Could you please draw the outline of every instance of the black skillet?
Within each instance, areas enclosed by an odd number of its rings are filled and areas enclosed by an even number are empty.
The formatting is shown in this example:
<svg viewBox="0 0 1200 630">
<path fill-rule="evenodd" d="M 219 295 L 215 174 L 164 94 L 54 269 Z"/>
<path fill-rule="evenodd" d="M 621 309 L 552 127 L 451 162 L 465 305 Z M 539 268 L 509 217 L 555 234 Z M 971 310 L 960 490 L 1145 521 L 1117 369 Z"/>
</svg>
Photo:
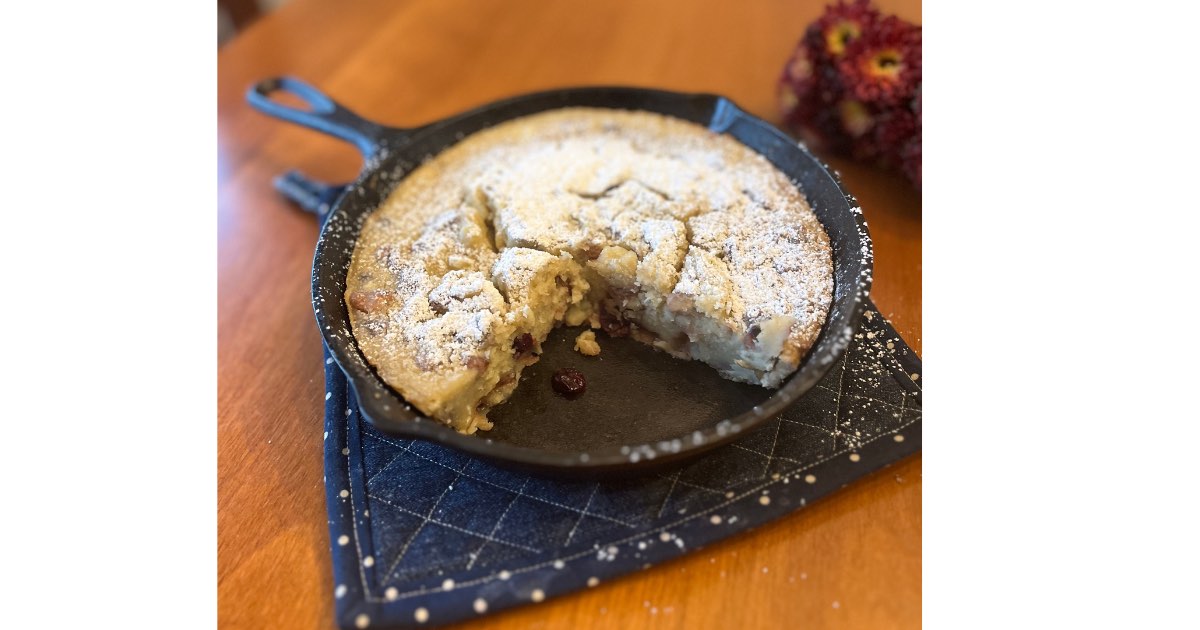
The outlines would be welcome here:
<svg viewBox="0 0 1200 630">
<path fill-rule="evenodd" d="M 858 205 L 826 166 L 785 134 L 720 96 L 623 87 L 592 87 L 547 91 L 503 100 L 411 130 L 387 127 L 362 119 L 310 86 L 291 78 L 272 78 L 256 84 L 246 94 L 250 104 L 263 113 L 338 137 L 355 145 L 366 159 L 361 174 L 339 195 L 292 172 L 277 182 L 282 192 L 327 215 L 316 247 L 312 275 L 313 310 L 326 344 L 356 393 L 363 415 L 381 431 L 409 438 L 431 440 L 513 467 L 544 474 L 579 476 L 638 472 L 699 455 L 765 423 L 813 387 L 845 351 L 864 310 L 872 273 L 872 246 Z M 519 387 L 509 401 L 489 412 L 495 428 L 475 435 L 463 435 L 421 414 L 377 376 L 355 344 L 344 299 L 346 272 L 362 222 L 412 169 L 467 135 L 519 116 L 570 106 L 646 110 L 689 120 L 730 135 L 767 158 L 800 186 L 832 240 L 835 282 L 832 307 L 820 336 L 794 375 L 777 390 L 730 382 L 702 363 L 677 360 L 632 340 L 599 337 L 603 353 L 594 359 L 574 353 L 572 340 L 579 330 L 559 328 L 546 341 L 541 361 L 524 371 Z M 549 376 L 558 367 L 575 367 L 587 375 L 588 391 L 579 399 L 569 401 L 553 393 Z M 270 99 L 279 90 L 299 97 L 311 107 L 307 112 Z"/>
</svg>

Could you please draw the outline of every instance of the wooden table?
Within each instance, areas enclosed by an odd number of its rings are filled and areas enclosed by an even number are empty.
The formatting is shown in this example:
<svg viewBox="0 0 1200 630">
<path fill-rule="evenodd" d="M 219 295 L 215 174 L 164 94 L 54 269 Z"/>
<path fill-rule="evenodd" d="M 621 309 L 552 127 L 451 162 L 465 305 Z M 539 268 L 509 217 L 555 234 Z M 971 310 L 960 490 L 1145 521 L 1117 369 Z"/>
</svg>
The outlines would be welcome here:
<svg viewBox="0 0 1200 630">
<path fill-rule="evenodd" d="M 271 177 L 293 167 L 327 181 L 351 180 L 361 163 L 353 147 L 259 115 L 244 105 L 243 92 L 255 80 L 283 73 L 302 77 L 369 118 L 400 126 L 421 124 L 494 99 L 527 91 L 582 84 L 626 84 L 725 94 L 767 120 L 778 120 L 774 98 L 775 79 L 795 40 L 824 4 L 792 1 L 560 2 L 457 0 L 350 2 L 292 0 L 219 51 L 219 457 L 218 548 L 219 620 L 223 628 L 333 628 L 333 589 L 322 477 L 322 350 L 309 298 L 309 272 L 317 231 L 316 219 L 298 212 L 271 189 Z M 798 513 L 700 552 L 584 592 L 467 623 L 477 628 L 736 628 L 918 628 L 921 610 L 921 462 L 918 456 L 876 474 Z M 834 158 L 845 184 L 861 201 L 875 241 L 876 263 L 874 301 L 919 354 L 921 346 L 921 197 L 900 177 Z M 920 0 L 882 0 L 881 9 L 919 22 Z"/>
</svg>

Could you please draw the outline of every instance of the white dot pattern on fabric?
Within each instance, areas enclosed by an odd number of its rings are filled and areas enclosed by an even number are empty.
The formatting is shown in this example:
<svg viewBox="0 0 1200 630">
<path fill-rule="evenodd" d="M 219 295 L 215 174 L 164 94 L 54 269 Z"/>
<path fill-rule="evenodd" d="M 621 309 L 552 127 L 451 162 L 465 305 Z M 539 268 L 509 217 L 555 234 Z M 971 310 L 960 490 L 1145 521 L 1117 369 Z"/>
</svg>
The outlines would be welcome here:
<svg viewBox="0 0 1200 630">
<path fill-rule="evenodd" d="M 857 453 L 851 453 L 849 456 L 849 460 L 852 462 L 859 462 L 861 458 L 859 454 Z"/>
<path fill-rule="evenodd" d="M 671 539 L 671 534 L 665 531 L 661 533 L 659 537 L 661 541 L 665 542 L 669 542 Z"/>
<path fill-rule="evenodd" d="M 599 583 L 599 579 L 596 577 L 589 577 L 587 581 L 587 587 L 596 587 Z"/>
<path fill-rule="evenodd" d="M 336 543 L 340 546 L 346 546 L 349 542 L 349 536 L 343 534 L 343 535 L 339 536 Z"/>
<path fill-rule="evenodd" d="M 764 495 L 759 497 L 759 503 L 764 506 L 766 506 L 770 504 L 771 500 L 769 496 Z"/>
<path fill-rule="evenodd" d="M 372 567 L 375 562 L 373 556 L 366 556 L 363 560 L 362 564 L 366 567 Z"/>
<path fill-rule="evenodd" d="M 446 591 L 454 590 L 455 585 L 455 581 L 452 579 L 445 579 L 442 584 L 442 589 Z"/>
<path fill-rule="evenodd" d="M 722 523 L 722 516 L 713 514 L 710 518 L 710 523 L 714 525 L 718 525 Z"/>
<path fill-rule="evenodd" d="M 345 498 L 349 496 L 349 491 L 344 489 L 339 492 L 339 496 L 343 498 Z"/>
<path fill-rule="evenodd" d="M 395 587 L 388 587 L 385 592 L 385 598 L 390 601 L 397 599 L 399 595 L 399 590 Z"/>
<path fill-rule="evenodd" d="M 511 573 L 506 570 L 501 570 L 498 574 L 499 580 L 507 580 L 511 577 Z"/>
<path fill-rule="evenodd" d="M 344 455 L 349 455 L 349 451 L 350 452 L 348 447 L 344 447 L 341 452 L 343 456 Z"/>
<path fill-rule="evenodd" d="M 481 614 L 485 613 L 488 609 L 487 601 L 481 598 L 477 598 L 473 603 L 473 608 L 476 613 Z"/>
<path fill-rule="evenodd" d="M 414 619 L 419 623 L 426 623 L 429 618 L 429 613 L 427 609 L 423 607 L 418 607 L 414 612 Z"/>
<path fill-rule="evenodd" d="M 335 598 L 339 598 L 339 599 L 345 595 L 347 591 L 347 587 L 343 584 L 339 584 L 335 589 Z"/>
<path fill-rule="evenodd" d="M 533 602 L 538 603 L 543 601 L 545 597 L 544 591 L 540 589 L 534 589 L 531 593 L 530 597 Z"/>
<path fill-rule="evenodd" d="M 806 483 L 813 484 L 815 484 L 816 480 L 816 479 L 815 475 L 811 474 L 807 474 L 804 479 Z"/>
<path fill-rule="evenodd" d="M 896 434 L 893 438 L 895 442 L 903 442 L 905 438 L 902 434 Z"/>
<path fill-rule="evenodd" d="M 330 399 L 332 395 L 331 392 L 327 392 L 325 396 L 325 400 L 329 400 Z"/>
<path fill-rule="evenodd" d="M 359 614 L 355 619 L 355 626 L 358 628 L 367 628 L 370 624 L 370 619 L 368 615 L 364 614 Z"/>
<path fill-rule="evenodd" d="M 560 559 L 554 561 L 553 565 L 555 569 L 559 569 L 560 570 L 564 568 L 565 567 L 565 563 Z"/>
</svg>

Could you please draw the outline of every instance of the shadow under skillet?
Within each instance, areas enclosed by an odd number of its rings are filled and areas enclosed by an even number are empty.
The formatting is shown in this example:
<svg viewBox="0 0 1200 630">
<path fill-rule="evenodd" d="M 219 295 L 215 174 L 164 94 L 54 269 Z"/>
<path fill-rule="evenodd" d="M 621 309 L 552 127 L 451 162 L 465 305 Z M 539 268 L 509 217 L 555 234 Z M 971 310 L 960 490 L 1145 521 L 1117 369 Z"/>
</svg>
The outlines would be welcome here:
<svg viewBox="0 0 1200 630">
<path fill-rule="evenodd" d="M 519 385 L 509 400 L 488 412 L 495 428 L 481 435 L 496 441 L 560 452 L 588 452 L 604 446 L 633 445 L 688 437 L 693 431 L 707 429 L 766 400 L 775 390 L 726 380 L 704 362 L 679 360 L 631 338 L 612 338 L 598 329 L 595 336 L 602 350 L 599 356 L 587 357 L 574 351 L 574 338 L 585 329 L 561 327 L 553 330 L 543 345 L 540 361 L 524 370 Z M 584 374 L 588 387 L 583 395 L 571 401 L 555 393 L 550 382 L 555 369 L 573 367 Z"/>
</svg>

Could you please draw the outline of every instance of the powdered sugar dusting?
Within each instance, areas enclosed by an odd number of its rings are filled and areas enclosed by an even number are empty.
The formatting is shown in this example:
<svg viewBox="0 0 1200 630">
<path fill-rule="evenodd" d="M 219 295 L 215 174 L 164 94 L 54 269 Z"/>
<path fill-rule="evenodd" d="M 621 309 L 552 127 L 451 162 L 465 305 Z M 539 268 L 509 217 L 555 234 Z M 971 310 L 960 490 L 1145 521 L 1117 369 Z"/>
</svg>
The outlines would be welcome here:
<svg viewBox="0 0 1200 630">
<path fill-rule="evenodd" d="M 347 277 L 347 295 L 356 342 L 384 380 L 424 411 L 450 387 L 476 377 L 492 351 L 508 351 L 523 304 L 513 296 L 529 292 L 533 272 L 519 259 L 551 255 L 586 270 L 606 247 L 604 280 L 637 303 L 630 318 L 682 314 L 680 326 L 696 328 L 695 320 L 706 319 L 704 334 L 763 348 L 743 366 L 721 371 L 726 377 L 775 386 L 788 376 L 817 338 L 830 306 L 833 284 L 830 239 L 798 189 L 764 158 L 735 140 L 692 123 L 652 113 L 569 108 L 516 119 L 474 134 L 415 169 L 364 222 Z M 692 347 L 662 348 L 711 362 Z M 673 330 L 652 330 L 666 341 L 681 334 Z M 618 263 L 626 263 L 630 272 L 623 277 Z"/>
</svg>

